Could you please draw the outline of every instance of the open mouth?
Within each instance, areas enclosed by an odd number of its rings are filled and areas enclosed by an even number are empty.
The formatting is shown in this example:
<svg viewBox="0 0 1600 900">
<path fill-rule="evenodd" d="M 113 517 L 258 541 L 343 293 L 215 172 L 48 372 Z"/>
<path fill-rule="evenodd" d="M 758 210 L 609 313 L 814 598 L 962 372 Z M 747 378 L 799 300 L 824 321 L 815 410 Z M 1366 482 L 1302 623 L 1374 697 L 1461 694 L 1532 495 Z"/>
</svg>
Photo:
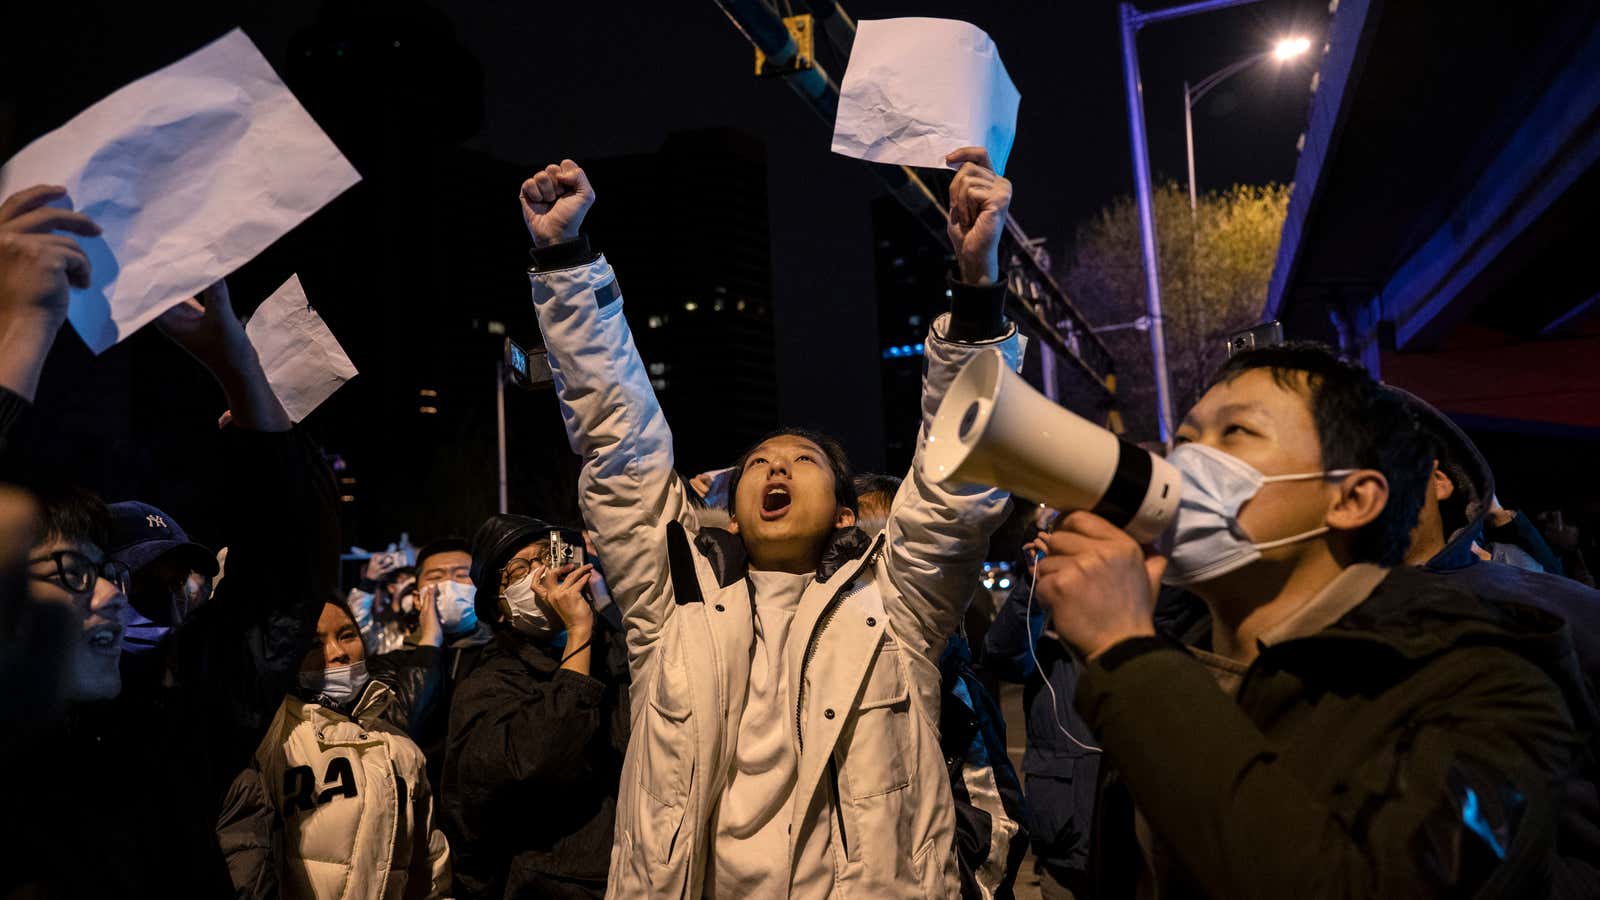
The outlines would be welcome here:
<svg viewBox="0 0 1600 900">
<path fill-rule="evenodd" d="M 117 625 L 96 625 L 85 633 L 85 642 L 89 648 L 97 652 L 108 653 L 120 653 L 122 628 Z"/>
<path fill-rule="evenodd" d="M 788 488 L 781 484 L 774 483 L 767 486 L 762 495 L 762 506 L 761 515 L 764 520 L 770 521 L 781 517 L 786 514 L 791 505 L 791 498 Z"/>
</svg>

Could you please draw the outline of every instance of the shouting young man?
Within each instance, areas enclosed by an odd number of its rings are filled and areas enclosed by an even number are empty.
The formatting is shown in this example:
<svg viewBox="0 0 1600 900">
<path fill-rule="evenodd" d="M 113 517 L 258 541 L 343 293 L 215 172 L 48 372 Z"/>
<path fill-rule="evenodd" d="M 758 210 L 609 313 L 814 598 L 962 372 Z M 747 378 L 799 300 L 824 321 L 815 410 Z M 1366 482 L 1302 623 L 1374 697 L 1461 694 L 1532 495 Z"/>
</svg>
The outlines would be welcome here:
<svg viewBox="0 0 1600 900">
<path fill-rule="evenodd" d="M 958 891 L 951 793 L 938 738 L 940 653 L 974 591 L 988 536 L 1003 518 L 1009 499 L 1000 491 L 936 487 L 913 464 L 880 534 L 860 532 L 848 461 L 834 440 L 798 429 L 778 432 L 743 454 L 730 484 L 730 528 L 701 530 L 674 468 L 672 438 L 629 330 L 616 275 L 578 232 L 595 195 L 582 169 L 567 159 L 534 175 L 522 186 L 521 203 L 535 246 L 531 285 L 571 445 L 584 458 L 579 497 L 624 617 L 633 684 L 630 740 L 622 773 L 608 893 L 614 897 L 948 897 Z M 949 232 L 962 276 L 951 285 L 952 311 L 936 320 L 926 342 L 923 431 L 961 364 L 998 348 L 1015 365 L 1019 339 L 1002 314 L 997 249 L 1012 190 L 978 147 L 954 151 Z"/>
</svg>

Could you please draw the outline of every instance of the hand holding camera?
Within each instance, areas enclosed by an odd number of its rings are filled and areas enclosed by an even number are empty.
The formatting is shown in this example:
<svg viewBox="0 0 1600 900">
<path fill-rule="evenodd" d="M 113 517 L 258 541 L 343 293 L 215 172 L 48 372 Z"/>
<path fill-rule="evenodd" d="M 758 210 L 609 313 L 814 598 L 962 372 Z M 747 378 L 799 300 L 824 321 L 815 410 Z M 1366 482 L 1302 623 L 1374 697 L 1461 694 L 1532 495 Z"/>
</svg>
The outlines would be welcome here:
<svg viewBox="0 0 1600 900">
<path fill-rule="evenodd" d="M 538 595 L 560 616 L 568 633 L 568 647 L 575 647 L 592 636 L 594 612 L 584 592 L 594 569 L 592 563 L 579 566 L 569 565 L 558 568 L 541 567 L 535 572 Z"/>
</svg>

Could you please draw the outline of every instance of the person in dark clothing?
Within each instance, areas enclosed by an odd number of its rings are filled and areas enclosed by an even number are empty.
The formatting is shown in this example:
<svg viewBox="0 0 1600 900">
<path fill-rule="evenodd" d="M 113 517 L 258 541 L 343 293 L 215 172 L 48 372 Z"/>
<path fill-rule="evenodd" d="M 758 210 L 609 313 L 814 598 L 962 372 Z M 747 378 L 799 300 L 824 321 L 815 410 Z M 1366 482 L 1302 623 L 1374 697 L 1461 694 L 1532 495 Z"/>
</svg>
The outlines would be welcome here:
<svg viewBox="0 0 1600 900">
<path fill-rule="evenodd" d="M 1184 421 L 1169 460 L 1183 474 L 1183 495 L 1170 540 L 1155 554 L 1092 513 L 1074 512 L 1046 540 L 1050 553 L 1038 565 L 1038 593 L 1063 641 L 1087 660 L 1074 701 L 1104 750 L 1091 868 L 1098 897 L 1328 897 L 1541 896 L 1586 889 L 1561 880 L 1563 782 L 1587 766 L 1594 712 L 1572 667 L 1570 635 L 1560 621 L 1531 606 L 1487 603 L 1435 574 L 1401 565 L 1423 498 L 1432 446 L 1407 408 L 1359 369 L 1315 345 L 1286 345 L 1235 354 Z M 1210 621 L 1178 642 L 1156 635 L 1153 615 L 1158 582 L 1187 587 L 1210 607 Z"/>
<path fill-rule="evenodd" d="M 437 678 L 426 704 L 417 709 L 411 734 L 427 758 L 429 779 L 438 791 L 443 785 L 442 777 L 452 702 L 459 685 L 477 668 L 493 637 L 493 611 L 486 622 L 479 614 L 476 601 L 477 588 L 471 579 L 472 559 L 467 540 L 457 537 L 445 537 L 420 547 L 416 557 L 418 603 L 431 605 L 443 627 L 443 648 L 407 647 L 384 654 L 400 665 L 427 668 L 427 661 L 411 657 L 438 654 Z"/>
<path fill-rule="evenodd" d="M 1563 563 L 1530 518 L 1517 511 L 1505 510 L 1491 494 L 1491 504 L 1483 524 L 1482 540 L 1494 560 L 1510 563 L 1516 558 L 1518 566 L 1537 572 L 1544 572 L 1560 576 L 1565 574 Z"/>
<path fill-rule="evenodd" d="M 228 579 L 167 638 L 167 687 L 123 694 L 118 664 L 128 570 L 106 556 L 110 518 L 103 504 L 85 492 L 43 492 L 36 544 L 28 556 L 29 591 L 34 601 L 73 609 L 83 630 L 67 664 L 71 677 L 66 718 L 0 738 L 6 771 L 28 774 L 14 781 L 7 801 L 28 814 L 2 817 L 0 840 L 13 861 L 0 869 L 0 895 L 155 897 L 225 895 L 232 892 L 212 827 L 226 784 L 243 765 L 295 675 L 323 599 L 336 587 L 337 543 L 336 490 L 316 445 L 289 423 L 220 284 L 160 317 L 161 329 L 211 371 L 226 392 L 234 422 L 220 434 L 220 452 L 233 479 L 221 487 L 226 494 L 224 533 L 231 548 Z M 65 284 L 46 304 L 56 318 L 32 357 L 39 364 L 66 314 Z M 11 409 L 9 423 L 32 412 L 9 382 L 0 385 L 0 405 Z M 54 196 L 45 189 L 26 202 Z"/>
<path fill-rule="evenodd" d="M 464 898 L 600 898 L 605 893 L 619 780 L 628 737 L 629 696 L 626 650 L 617 621 L 595 612 L 585 591 L 594 563 L 576 565 L 583 537 L 525 516 L 495 515 L 482 525 L 473 539 L 472 576 L 482 595 L 496 595 L 501 615 L 495 636 L 475 671 L 460 684 L 453 704 L 443 784 L 444 819 L 454 858 L 456 896 Z M 561 545 L 577 548 L 573 555 L 552 560 L 552 532 Z"/>
<path fill-rule="evenodd" d="M 1533 606 L 1562 619 L 1568 625 L 1575 667 L 1591 700 L 1600 696 L 1600 591 L 1565 577 L 1479 558 L 1472 546 L 1489 532 L 1498 507 L 1493 472 L 1475 444 L 1455 423 L 1425 401 L 1398 388 L 1388 389 L 1408 405 L 1437 448 L 1437 458 L 1428 462 L 1428 481 L 1423 507 L 1405 561 L 1440 576 L 1446 581 L 1492 603 Z M 1562 871 L 1568 884 L 1600 884 L 1600 773 L 1593 771 L 1566 784 L 1566 841 Z M 1501 516 L 1502 528 L 1518 527 Z M 1516 515 L 1526 528 L 1526 516 Z"/>
<path fill-rule="evenodd" d="M 157 507 L 134 500 L 110 504 L 111 526 L 110 556 L 128 568 L 130 575 L 121 664 L 124 690 L 160 687 L 166 674 L 165 657 L 166 639 L 181 622 L 210 595 L 210 580 L 220 571 L 213 552 L 191 541 L 176 519 Z"/>
<path fill-rule="evenodd" d="M 985 667 L 1003 679 L 1023 684 L 1026 738 L 1023 761 L 1029 832 L 1041 879 L 1041 893 L 1045 900 L 1091 896 L 1088 877 L 1089 842 L 1100 754 L 1089 729 L 1071 703 L 1079 675 L 1071 655 L 1059 641 L 1044 637 L 1048 623 L 1047 608 L 1031 596 L 1034 586 L 1031 559 L 1013 567 L 1014 588 L 999 608 L 986 637 Z"/>
</svg>

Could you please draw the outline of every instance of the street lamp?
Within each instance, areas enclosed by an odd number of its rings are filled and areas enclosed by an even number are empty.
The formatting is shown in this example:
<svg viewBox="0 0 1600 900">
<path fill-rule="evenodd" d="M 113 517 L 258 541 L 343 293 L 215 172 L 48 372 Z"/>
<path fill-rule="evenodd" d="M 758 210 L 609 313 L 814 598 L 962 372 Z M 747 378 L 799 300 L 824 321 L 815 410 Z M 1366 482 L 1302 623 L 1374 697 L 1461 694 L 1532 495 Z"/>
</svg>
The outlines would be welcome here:
<svg viewBox="0 0 1600 900">
<path fill-rule="evenodd" d="M 1278 41 L 1272 48 L 1253 54 L 1235 62 L 1214 73 L 1192 86 L 1187 81 L 1183 82 L 1189 195 L 1192 213 L 1197 210 L 1197 195 L 1194 146 L 1192 124 L 1192 109 L 1204 95 L 1228 78 L 1258 63 L 1270 58 L 1280 63 L 1287 63 L 1307 53 L 1310 48 L 1310 39 L 1303 37 L 1288 37 Z"/>
</svg>

